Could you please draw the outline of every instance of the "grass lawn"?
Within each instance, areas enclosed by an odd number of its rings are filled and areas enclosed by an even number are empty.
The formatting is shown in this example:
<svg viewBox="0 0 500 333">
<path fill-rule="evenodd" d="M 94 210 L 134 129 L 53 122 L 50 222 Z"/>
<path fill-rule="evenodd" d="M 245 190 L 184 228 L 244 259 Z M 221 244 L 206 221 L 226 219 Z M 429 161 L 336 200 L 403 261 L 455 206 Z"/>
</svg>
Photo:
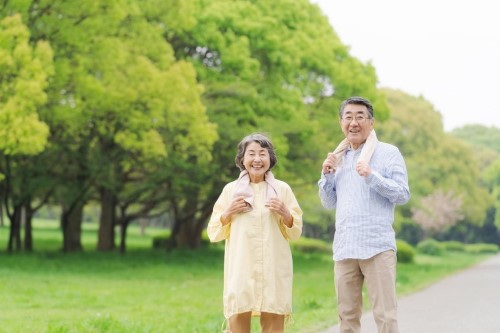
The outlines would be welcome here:
<svg viewBox="0 0 500 333">
<path fill-rule="evenodd" d="M 8 230 L 7 226 L 0 229 L 0 333 L 85 333 L 89 332 L 102 333 L 163 333 L 167 332 L 184 333 L 220 333 L 222 324 L 223 243 L 194 251 L 176 251 L 168 253 L 151 249 L 152 236 L 158 234 L 159 230 L 149 229 L 142 236 L 136 226 L 129 228 L 129 251 L 124 256 L 117 253 L 98 253 L 94 250 L 96 242 L 96 229 L 94 225 L 86 225 L 83 239 L 85 252 L 66 254 L 60 253 L 61 235 L 55 223 L 36 220 L 34 234 L 35 253 L 9 254 L 5 252 Z M 294 251 L 294 310 L 293 321 L 287 328 L 287 333 L 316 333 L 336 323 L 336 307 L 333 283 L 333 265 L 330 253 L 307 253 Z M 398 292 L 402 295 L 416 291 L 445 276 L 483 260 L 487 256 L 450 252 L 438 257 L 418 255 L 414 264 L 398 264 Z"/>
</svg>

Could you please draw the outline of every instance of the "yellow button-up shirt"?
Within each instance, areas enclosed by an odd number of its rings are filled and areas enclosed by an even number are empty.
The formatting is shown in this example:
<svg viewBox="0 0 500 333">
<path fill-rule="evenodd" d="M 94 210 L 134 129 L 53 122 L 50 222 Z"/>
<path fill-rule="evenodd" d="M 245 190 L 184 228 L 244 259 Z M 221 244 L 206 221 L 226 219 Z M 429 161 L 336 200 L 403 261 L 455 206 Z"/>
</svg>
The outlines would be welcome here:
<svg viewBox="0 0 500 333">
<path fill-rule="evenodd" d="M 252 311 L 254 315 L 259 315 L 261 311 L 288 316 L 292 311 L 292 291 L 293 265 L 291 252 L 288 240 L 295 240 L 300 237 L 302 230 L 302 211 L 289 185 L 282 181 L 276 180 L 278 187 L 278 198 L 282 200 L 293 216 L 293 225 L 290 229 L 285 225 L 281 216 L 270 211 L 265 205 L 265 196 L 267 183 L 264 181 L 257 184 L 251 183 L 255 196 L 252 210 L 233 216 L 230 224 L 222 226 L 221 216 L 233 200 L 235 190 L 236 180 L 226 185 L 214 206 L 213 212 L 207 228 L 208 236 L 212 242 L 226 240 L 225 247 L 224 270 L 224 291 L 223 300 L 225 317 L 229 318 L 234 314 Z"/>
</svg>

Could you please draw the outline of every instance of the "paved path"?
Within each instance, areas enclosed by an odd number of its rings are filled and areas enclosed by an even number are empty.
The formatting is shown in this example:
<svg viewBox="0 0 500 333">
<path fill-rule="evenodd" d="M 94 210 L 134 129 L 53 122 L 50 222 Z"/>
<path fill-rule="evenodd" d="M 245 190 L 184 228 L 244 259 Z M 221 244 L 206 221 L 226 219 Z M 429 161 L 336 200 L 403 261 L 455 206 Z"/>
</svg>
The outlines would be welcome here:
<svg viewBox="0 0 500 333">
<path fill-rule="evenodd" d="M 500 333 L 500 254 L 469 269 L 446 278 L 417 293 L 401 298 L 398 303 L 399 333 Z M 362 318 L 362 333 L 376 333 L 377 329 L 371 312 L 366 312 Z M 338 325 L 320 333 L 339 333 Z"/>
</svg>

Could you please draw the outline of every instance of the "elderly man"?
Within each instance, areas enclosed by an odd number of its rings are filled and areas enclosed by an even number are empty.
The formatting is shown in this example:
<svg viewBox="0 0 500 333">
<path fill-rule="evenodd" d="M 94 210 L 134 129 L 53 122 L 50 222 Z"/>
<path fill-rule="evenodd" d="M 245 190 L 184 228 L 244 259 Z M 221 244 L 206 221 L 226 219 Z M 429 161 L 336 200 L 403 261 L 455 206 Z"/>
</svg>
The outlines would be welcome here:
<svg viewBox="0 0 500 333">
<path fill-rule="evenodd" d="M 396 268 L 396 242 L 393 227 L 395 204 L 406 204 L 410 197 L 406 167 L 402 155 L 395 146 L 378 141 L 373 126 L 373 107 L 369 101 L 360 97 L 351 97 L 342 103 L 339 112 L 340 124 L 345 137 L 334 152 L 329 152 L 323 163 L 321 177 L 318 183 L 321 202 L 326 209 L 336 209 L 336 228 L 333 244 L 334 276 L 341 333 L 359 333 L 362 310 L 362 286 L 365 281 L 379 333 L 398 333 L 397 316 L 397 300 L 395 288 Z"/>
</svg>

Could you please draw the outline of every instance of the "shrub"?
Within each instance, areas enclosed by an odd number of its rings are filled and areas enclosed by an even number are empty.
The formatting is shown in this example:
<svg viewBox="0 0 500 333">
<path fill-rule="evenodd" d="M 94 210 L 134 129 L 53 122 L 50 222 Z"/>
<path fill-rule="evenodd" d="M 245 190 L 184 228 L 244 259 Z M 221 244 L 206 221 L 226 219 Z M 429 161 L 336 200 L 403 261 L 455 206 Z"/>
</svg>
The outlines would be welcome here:
<svg viewBox="0 0 500 333">
<path fill-rule="evenodd" d="M 400 240 L 399 239 L 395 242 L 397 242 L 397 262 L 402 263 L 410 263 L 414 261 L 415 251 L 413 247 L 408 243 L 406 241 Z"/>
<path fill-rule="evenodd" d="M 500 250 L 499 249 L 498 245 L 494 244 L 479 243 L 477 244 L 469 244 L 465 245 L 465 251 L 468 253 L 477 254 L 492 253 L 496 253 Z"/>
<path fill-rule="evenodd" d="M 421 226 L 416 223 L 410 219 L 403 219 L 395 225 L 396 234 L 398 239 L 403 240 L 414 246 L 424 239 L 424 232 Z"/>
<path fill-rule="evenodd" d="M 152 239 L 152 247 L 155 249 L 166 248 L 166 244 L 168 239 L 168 237 L 164 235 L 157 235 L 159 236 L 154 236 Z"/>
<path fill-rule="evenodd" d="M 170 232 L 166 232 L 168 233 L 159 234 L 152 237 L 152 245 L 153 249 L 166 249 L 167 247 L 167 243 L 170 237 Z M 210 242 L 206 233 L 206 231 L 205 230 L 202 234 L 200 245 L 202 247 L 207 247 L 210 243 Z M 224 242 L 220 242 L 218 243 L 224 244 Z"/>
<path fill-rule="evenodd" d="M 422 253 L 425 254 L 437 256 L 441 255 L 443 248 L 442 248 L 440 243 L 432 238 L 429 238 L 422 241 L 417 244 L 417 250 Z"/>
<path fill-rule="evenodd" d="M 440 243 L 444 250 L 451 251 L 464 252 L 465 250 L 465 244 L 461 242 L 457 241 L 445 241 Z"/>
<path fill-rule="evenodd" d="M 332 248 L 331 243 L 316 239 L 301 237 L 299 240 L 291 242 L 290 245 L 293 250 L 305 253 L 321 253 L 332 254 Z"/>
</svg>

